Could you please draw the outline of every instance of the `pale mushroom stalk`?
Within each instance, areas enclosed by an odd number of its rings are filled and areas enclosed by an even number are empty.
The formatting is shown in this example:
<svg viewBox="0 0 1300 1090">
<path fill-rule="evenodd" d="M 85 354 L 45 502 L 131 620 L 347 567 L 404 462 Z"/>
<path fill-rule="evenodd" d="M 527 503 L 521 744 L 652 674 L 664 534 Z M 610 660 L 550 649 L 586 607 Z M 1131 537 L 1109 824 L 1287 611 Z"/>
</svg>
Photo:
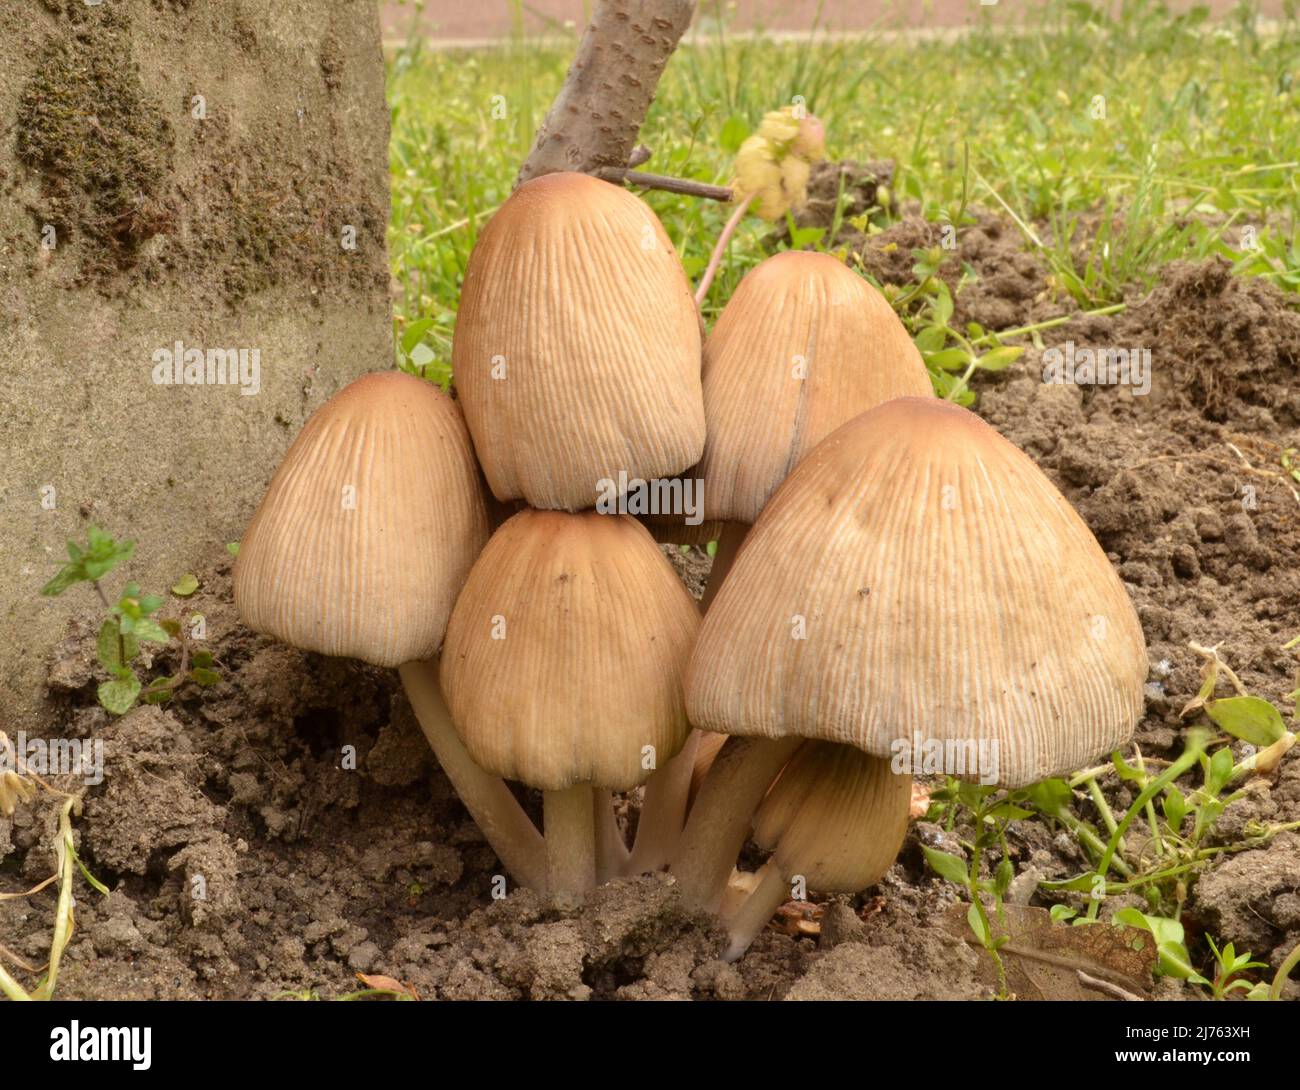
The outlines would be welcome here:
<svg viewBox="0 0 1300 1090">
<path fill-rule="evenodd" d="M 661 769 L 652 774 L 646 784 L 633 850 L 625 862 L 624 873 L 639 874 L 658 871 L 667 865 L 680 839 L 685 821 L 696 752 L 699 744 L 699 732 L 692 731 L 682 749 Z"/>
<path fill-rule="evenodd" d="M 722 960 L 733 962 L 740 958 L 790 895 L 790 883 L 782 874 L 775 860 L 770 860 L 759 870 L 757 886 L 743 900 L 733 914 L 724 921 L 728 929 L 729 943 Z"/>
<path fill-rule="evenodd" d="M 749 832 L 754 812 L 783 766 L 802 742 L 797 736 L 777 739 L 730 738 L 717 756 L 692 807 L 671 869 L 688 904 L 713 912 L 719 904 L 733 866 Z"/>
<path fill-rule="evenodd" d="M 614 810 L 614 794 L 610 789 L 598 788 L 595 792 L 595 804 L 597 867 L 597 882 L 603 883 L 623 873 L 629 859 L 630 854 Z"/>
<path fill-rule="evenodd" d="M 595 813 L 595 792 L 590 784 L 578 784 L 568 788 L 544 791 L 543 797 L 547 868 L 547 890 L 551 897 L 579 896 L 595 887 L 597 874 L 597 825 Z"/>
<path fill-rule="evenodd" d="M 912 777 L 894 774 L 888 761 L 869 756 L 850 745 L 821 742 L 804 743 L 765 796 L 754 819 L 752 840 L 758 847 L 773 853 L 765 867 L 751 880 L 756 884 L 748 896 L 733 902 L 724 914 L 731 940 L 725 956 L 728 961 L 739 958 L 792 891 L 787 882 L 835 893 L 855 893 L 878 881 L 892 865 L 902 845 L 908 823 Z"/>
<path fill-rule="evenodd" d="M 718 908 L 718 916 L 725 921 L 731 919 L 738 912 L 742 905 L 755 890 L 762 877 L 762 872 L 743 871 L 733 867 Z"/>
<path fill-rule="evenodd" d="M 512 877 L 520 884 L 538 890 L 547 888 L 547 845 L 502 778 L 486 773 L 472 760 L 456 732 L 437 679 L 438 664 L 435 660 L 407 662 L 399 667 L 399 674 L 418 723 L 445 774 L 487 841 Z"/>
</svg>

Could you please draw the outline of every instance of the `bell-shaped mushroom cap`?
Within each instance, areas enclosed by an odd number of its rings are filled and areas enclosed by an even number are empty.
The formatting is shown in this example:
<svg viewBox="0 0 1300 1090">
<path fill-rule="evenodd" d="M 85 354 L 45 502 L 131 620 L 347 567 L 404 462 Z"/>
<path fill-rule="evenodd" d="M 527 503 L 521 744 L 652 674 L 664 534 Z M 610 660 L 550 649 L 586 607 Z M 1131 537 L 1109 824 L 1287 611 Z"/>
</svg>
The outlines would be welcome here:
<svg viewBox="0 0 1300 1090">
<path fill-rule="evenodd" d="M 771 498 L 707 615 L 688 671 L 687 706 L 695 726 L 731 734 L 810 737 L 848 743 L 880 757 L 912 750 L 918 737 L 942 745 L 951 773 L 1016 787 L 1072 769 L 1128 740 L 1142 708 L 1147 661 L 1141 628 L 1124 586 L 1083 521 L 1029 458 L 972 413 L 939 399 L 904 398 L 889 402 L 839 428 L 803 461 Z"/>
<path fill-rule="evenodd" d="M 893 773 L 888 760 L 870 756 L 853 747 L 823 742 L 809 742 L 800 746 L 764 799 L 755 818 L 754 841 L 759 847 L 773 851 L 784 876 L 802 873 L 810 887 L 826 892 L 856 893 L 878 880 L 894 862 L 903 843 L 909 818 L 912 776 Z"/>
<path fill-rule="evenodd" d="M 491 491 L 500 499 L 522 498 L 536 508 L 574 510 L 593 507 L 601 479 L 672 477 L 698 462 L 704 440 L 699 316 L 679 258 L 652 209 L 625 189 L 578 173 L 552 173 L 525 183 L 497 211 L 479 237 L 467 268 L 453 342 L 454 378 Z"/>
<path fill-rule="evenodd" d="M 296 647 L 391 667 L 434 655 L 441 643 L 454 600 L 489 532 L 484 494 L 468 433 L 456 403 L 431 383 L 396 371 L 370 374 L 356 380 L 316 411 L 293 442 L 242 538 L 234 572 L 235 605 L 246 624 Z"/>
<path fill-rule="evenodd" d="M 880 292 L 830 255 L 790 250 L 763 261 L 745 276 L 721 314 L 704 348 L 703 387 L 708 434 L 698 473 L 703 477 L 707 518 L 752 524 L 775 488 L 809 451 L 840 425 L 891 398 L 933 394 L 925 365 L 909 334 Z"/>
<path fill-rule="evenodd" d="M 441 680 L 452 718 L 472 758 L 487 771 L 549 791 L 584 783 L 617 790 L 629 789 L 650 776 L 645 747 L 653 746 L 653 766 L 662 767 L 683 745 L 688 731 L 683 698 L 683 673 L 700 621 L 697 607 L 646 530 L 630 516 L 521 511 L 495 533 L 474 566 L 452 613 L 442 659 Z"/>
</svg>

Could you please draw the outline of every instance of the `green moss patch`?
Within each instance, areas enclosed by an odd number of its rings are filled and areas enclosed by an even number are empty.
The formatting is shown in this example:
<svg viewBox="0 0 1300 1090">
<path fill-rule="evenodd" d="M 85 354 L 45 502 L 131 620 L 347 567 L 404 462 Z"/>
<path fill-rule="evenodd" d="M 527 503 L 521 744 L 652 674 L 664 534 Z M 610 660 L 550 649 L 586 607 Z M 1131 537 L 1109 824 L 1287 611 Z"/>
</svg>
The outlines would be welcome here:
<svg viewBox="0 0 1300 1090">
<path fill-rule="evenodd" d="M 61 240 L 79 239 L 86 273 L 107 274 L 134 266 L 142 242 L 171 227 L 175 214 L 169 194 L 174 142 L 172 127 L 158 106 L 146 96 L 122 26 L 114 19 L 105 19 L 51 39 L 19 100 L 16 149 L 19 160 L 41 177 L 41 199 L 34 212 L 42 222 L 54 225 Z"/>
</svg>

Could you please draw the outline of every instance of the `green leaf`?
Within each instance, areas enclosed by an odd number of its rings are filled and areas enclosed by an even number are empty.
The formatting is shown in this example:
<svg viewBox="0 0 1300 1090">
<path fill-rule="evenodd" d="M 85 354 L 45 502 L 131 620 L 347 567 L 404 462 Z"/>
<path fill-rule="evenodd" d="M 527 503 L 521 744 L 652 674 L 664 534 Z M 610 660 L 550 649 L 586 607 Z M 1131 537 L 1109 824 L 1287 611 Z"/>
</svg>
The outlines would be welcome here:
<svg viewBox="0 0 1300 1090">
<path fill-rule="evenodd" d="M 931 868 L 939 875 L 947 880 L 964 887 L 968 885 L 969 879 L 965 860 L 946 852 L 926 846 L 922 846 L 924 855 Z"/>
<path fill-rule="evenodd" d="M 1187 811 L 1186 797 L 1175 787 L 1171 785 L 1165 794 L 1162 805 L 1165 818 L 1171 831 L 1177 835 Z"/>
<path fill-rule="evenodd" d="M 1073 793 L 1066 781 L 1059 778 L 1050 778 L 1031 786 L 1026 792 L 1026 797 L 1031 804 L 1044 813 L 1050 816 L 1058 814 L 1069 805 L 1073 798 Z"/>
<path fill-rule="evenodd" d="M 1014 877 L 1014 870 L 1009 858 L 1004 856 L 996 869 L 993 890 L 996 896 L 1000 899 L 1006 892 Z"/>
<path fill-rule="evenodd" d="M 1285 723 L 1279 710 L 1267 700 L 1250 696 L 1236 696 L 1219 700 L 1208 701 L 1205 705 L 1206 712 L 1215 724 L 1234 737 L 1262 748 L 1279 741 L 1286 733 Z"/>
<path fill-rule="evenodd" d="M 943 329 L 937 326 L 928 326 L 919 332 L 914 339 L 918 350 L 925 354 L 939 352 L 947 342 L 947 335 Z"/>
<path fill-rule="evenodd" d="M 88 534 L 90 547 L 83 557 L 82 562 L 86 577 L 93 581 L 101 578 L 119 564 L 129 560 L 134 552 L 135 544 L 134 540 L 118 542 L 95 527 L 89 527 Z"/>
<path fill-rule="evenodd" d="M 722 125 L 718 138 L 718 144 L 724 152 L 734 155 L 738 151 L 750 132 L 750 126 L 746 118 L 736 115 L 732 115 Z"/>
<path fill-rule="evenodd" d="M 50 580 L 43 586 L 40 592 L 42 596 L 58 596 L 77 583 L 87 579 L 80 563 L 66 565 Z"/>
<path fill-rule="evenodd" d="M 201 667 L 191 669 L 188 676 L 197 684 L 202 687 L 214 685 L 221 681 L 221 674 L 213 670 Z"/>
<path fill-rule="evenodd" d="M 409 356 L 416 345 L 422 341 L 424 336 L 434 323 L 434 319 L 430 316 L 411 323 L 404 332 L 401 341 L 401 349 L 403 353 Z"/>
<path fill-rule="evenodd" d="M 1189 980 L 1195 983 L 1208 983 L 1195 971 L 1184 943 L 1184 929 L 1180 922 L 1169 918 L 1146 915 L 1132 906 L 1118 911 L 1113 916 L 1113 922 L 1149 931 L 1155 938 L 1158 954 L 1157 973 Z"/>
<path fill-rule="evenodd" d="M 165 601 L 163 597 L 156 595 L 147 595 L 139 598 L 139 607 L 142 614 L 147 615 L 152 614 L 162 607 Z"/>
<path fill-rule="evenodd" d="M 814 245 L 821 241 L 826 232 L 825 228 L 817 227 L 796 227 L 790 230 L 790 245 L 792 249 L 803 249 Z"/>
<path fill-rule="evenodd" d="M 941 282 L 933 306 L 934 322 L 940 326 L 946 326 L 952 317 L 954 306 L 950 293 L 946 284 Z"/>
<path fill-rule="evenodd" d="M 1112 755 L 1112 764 L 1120 778 L 1126 781 L 1137 782 L 1147 779 L 1140 770 L 1129 765 L 1117 750 Z"/>
<path fill-rule="evenodd" d="M 1077 915 L 1077 910 L 1067 904 L 1059 903 L 1052 906 L 1050 910 L 1050 916 L 1054 922 L 1063 922 L 1069 920 Z"/>
<path fill-rule="evenodd" d="M 946 371 L 954 371 L 962 369 L 969 363 L 970 357 L 966 350 L 959 347 L 955 347 L 933 352 L 924 353 L 925 363 L 940 368 Z"/>
<path fill-rule="evenodd" d="M 141 690 L 141 682 L 133 675 L 128 678 L 122 678 L 100 684 L 97 691 L 99 703 L 112 714 L 120 716 L 130 710 Z"/>
<path fill-rule="evenodd" d="M 1205 789 L 1210 796 L 1217 796 L 1227 784 L 1231 776 L 1233 765 L 1233 757 L 1230 749 L 1225 746 L 1217 751 L 1211 756 L 1207 773 Z"/>
<path fill-rule="evenodd" d="M 1008 801 L 1004 801 L 992 808 L 986 816 L 1002 821 L 1022 820 L 1033 816 L 1033 812 L 1015 805 Z"/>
<path fill-rule="evenodd" d="M 139 641 L 165 644 L 170 641 L 170 637 L 164 628 L 154 619 L 147 617 L 142 617 L 133 622 L 133 634 Z"/>
<path fill-rule="evenodd" d="M 143 691 L 140 698 L 143 702 L 151 704 L 160 704 L 165 702 L 173 696 L 178 677 L 172 676 L 164 676 L 153 680 Z"/>
<path fill-rule="evenodd" d="M 214 659 L 212 652 L 205 650 L 195 651 L 192 660 L 195 667 L 210 667 Z"/>
<path fill-rule="evenodd" d="M 1003 370 L 1021 356 L 1025 350 L 1023 346 L 1002 346 L 991 351 L 979 359 L 978 364 L 980 370 L 994 372 Z"/>
<path fill-rule="evenodd" d="M 434 351 L 426 344 L 421 343 L 414 346 L 408 355 L 408 357 L 413 365 L 417 367 L 422 368 L 433 362 L 436 358 Z"/>
<path fill-rule="evenodd" d="M 956 785 L 957 797 L 964 805 L 971 809 L 977 808 L 987 796 L 995 792 L 995 787 L 972 783 L 961 779 Z"/>
<path fill-rule="evenodd" d="M 135 637 L 123 634 L 119 643 L 119 625 L 115 618 L 106 618 L 99 631 L 96 645 L 98 661 L 111 673 L 125 668 L 130 660 L 134 659 L 138 653 L 138 643 Z M 124 650 L 125 661 L 121 658 Z"/>
<path fill-rule="evenodd" d="M 230 542 L 226 544 L 226 548 L 229 554 L 233 556 L 238 556 L 240 544 L 239 542 Z"/>
<path fill-rule="evenodd" d="M 94 877 L 85 865 L 76 851 L 72 850 L 73 857 L 83 877 L 91 887 L 104 896 L 110 896 L 110 891 L 104 884 Z"/>
<path fill-rule="evenodd" d="M 989 943 L 989 934 L 976 905 L 972 903 L 968 908 L 967 917 L 968 923 L 972 931 L 980 942 L 987 947 Z"/>
</svg>

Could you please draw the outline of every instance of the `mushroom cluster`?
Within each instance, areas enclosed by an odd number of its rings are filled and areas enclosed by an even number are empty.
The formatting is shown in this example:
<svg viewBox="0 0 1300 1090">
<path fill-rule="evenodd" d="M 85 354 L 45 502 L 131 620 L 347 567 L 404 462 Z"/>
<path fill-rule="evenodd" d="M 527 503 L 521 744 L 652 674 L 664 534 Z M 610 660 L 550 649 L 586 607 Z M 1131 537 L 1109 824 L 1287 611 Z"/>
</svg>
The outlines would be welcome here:
<svg viewBox="0 0 1300 1090">
<path fill-rule="evenodd" d="M 745 277 L 707 338 L 679 257 L 651 208 L 623 187 L 565 172 L 522 184 L 484 228 L 467 269 L 452 350 L 456 398 L 405 373 L 374 373 L 350 385 L 316 412 L 292 445 L 243 537 L 235 568 L 235 603 L 249 626 L 300 648 L 397 668 L 423 733 L 471 815 L 515 882 L 569 900 L 612 878 L 668 869 L 690 905 L 722 914 L 737 958 L 792 891 L 857 892 L 881 878 L 899 852 L 908 820 L 913 751 L 923 739 L 970 762 L 949 772 L 1015 786 L 1064 771 L 1124 742 L 1137 720 L 1146 666 L 1141 630 L 1122 584 L 1083 522 L 1031 461 L 971 413 L 934 397 L 922 358 L 885 299 L 832 256 L 789 251 L 763 261 Z M 703 520 L 664 510 L 634 517 L 599 505 L 610 480 L 637 486 L 683 478 L 703 483 Z M 687 592 L 657 543 L 721 533 L 702 609 Z M 631 844 L 616 812 L 616 793 L 645 790 Z M 771 855 L 757 875 L 739 876 L 736 863 L 747 837 Z M 513 784 L 541 791 L 541 828 L 527 812 L 528 795 Z"/>
</svg>

